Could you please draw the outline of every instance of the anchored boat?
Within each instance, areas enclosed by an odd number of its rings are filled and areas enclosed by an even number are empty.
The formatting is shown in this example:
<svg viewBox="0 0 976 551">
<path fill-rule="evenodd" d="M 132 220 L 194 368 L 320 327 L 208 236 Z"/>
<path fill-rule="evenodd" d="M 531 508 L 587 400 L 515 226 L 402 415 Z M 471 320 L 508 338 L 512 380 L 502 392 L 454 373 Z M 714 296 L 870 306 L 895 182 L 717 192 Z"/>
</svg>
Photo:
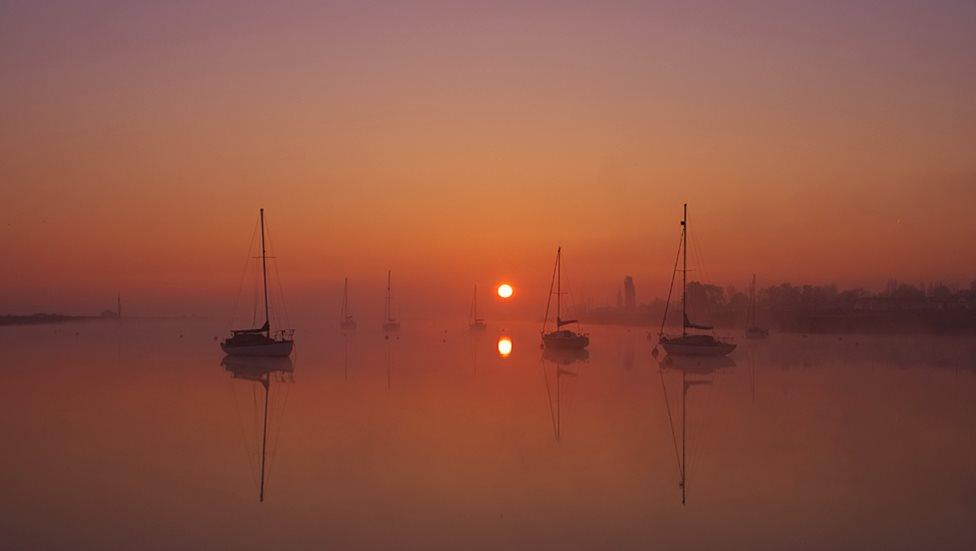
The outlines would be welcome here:
<svg viewBox="0 0 976 551">
<path fill-rule="evenodd" d="M 263 297 L 265 321 L 263 325 L 257 328 L 239 329 L 232 330 L 232 335 L 220 343 L 222 349 L 227 355 L 242 356 L 282 357 L 291 355 L 294 344 L 293 338 L 294 330 L 284 329 L 272 332 L 270 321 L 268 290 L 267 258 L 265 240 L 264 208 L 260 212 L 261 252 L 261 263 L 263 287 Z"/>
<path fill-rule="evenodd" d="M 356 329 L 357 325 L 355 320 L 349 309 L 348 300 L 348 278 L 344 278 L 344 292 L 342 306 L 340 314 L 340 328 L 345 331 L 351 331 Z"/>
<path fill-rule="evenodd" d="M 383 326 L 383 330 L 386 332 L 398 332 L 400 329 L 400 322 L 393 317 L 392 304 L 392 296 L 391 271 L 388 271 L 388 282 L 385 300 L 385 320 Z"/>
<path fill-rule="evenodd" d="M 736 348 L 735 344 L 723 341 L 710 334 L 690 334 L 688 329 L 707 330 L 712 330 L 714 327 L 693 323 L 689 319 L 687 313 L 687 259 L 688 209 L 685 203 L 683 216 L 681 223 L 682 232 L 679 247 L 682 254 L 682 307 L 682 332 L 680 336 L 672 336 L 664 335 L 664 326 L 666 322 L 671 293 L 670 289 L 659 336 L 659 342 L 668 354 L 674 356 L 723 356 L 729 354 Z M 678 272 L 676 259 L 674 273 Z M 674 279 L 672 276 L 672 288 Z"/>
<path fill-rule="evenodd" d="M 485 319 L 478 317 L 477 304 L 477 284 L 474 287 L 473 297 L 470 314 L 469 328 L 474 331 L 482 331 L 488 328 Z"/>
<path fill-rule="evenodd" d="M 565 293 L 561 292 L 561 246 L 557 250 L 556 259 L 542 331 L 542 338 L 544 349 L 583 349 L 589 345 L 589 336 L 579 330 L 579 323 L 577 319 L 562 320 L 561 315 L 561 296 Z M 551 304 L 554 294 L 556 298 L 556 313 L 554 330 L 547 332 Z M 575 324 L 577 331 L 562 328 L 565 326 Z"/>
<path fill-rule="evenodd" d="M 745 337 L 752 339 L 764 339 L 768 337 L 769 333 L 768 329 L 758 325 L 756 312 L 757 308 L 756 285 L 756 275 L 753 274 L 750 296 L 750 300 L 747 323 L 747 327 L 745 331 Z"/>
</svg>

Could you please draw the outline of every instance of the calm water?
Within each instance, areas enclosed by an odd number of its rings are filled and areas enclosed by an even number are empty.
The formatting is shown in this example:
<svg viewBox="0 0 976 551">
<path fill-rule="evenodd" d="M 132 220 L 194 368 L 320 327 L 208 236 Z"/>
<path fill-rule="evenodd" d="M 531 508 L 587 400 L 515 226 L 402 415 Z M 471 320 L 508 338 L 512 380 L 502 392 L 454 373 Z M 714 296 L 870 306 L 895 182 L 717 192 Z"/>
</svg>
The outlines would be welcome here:
<svg viewBox="0 0 976 551">
<path fill-rule="evenodd" d="M 511 325 L 512 356 L 499 357 L 497 325 L 476 339 L 459 329 L 464 323 L 406 324 L 399 339 L 388 341 L 366 323 L 347 341 L 332 327 L 300 328 L 295 358 L 269 375 L 265 502 L 259 503 L 264 374 L 253 365 L 223 362 L 213 337 L 224 334 L 219 323 L 134 321 L 0 329 L 3 354 L 0 537 L 5 548 L 130 547 L 315 548 L 357 547 L 460 548 L 850 548 L 973 549 L 976 537 L 976 339 L 776 335 L 764 343 L 742 342 L 731 363 L 661 366 L 651 355 L 644 331 L 592 327 L 589 357 L 543 358 L 534 324 Z"/>
</svg>

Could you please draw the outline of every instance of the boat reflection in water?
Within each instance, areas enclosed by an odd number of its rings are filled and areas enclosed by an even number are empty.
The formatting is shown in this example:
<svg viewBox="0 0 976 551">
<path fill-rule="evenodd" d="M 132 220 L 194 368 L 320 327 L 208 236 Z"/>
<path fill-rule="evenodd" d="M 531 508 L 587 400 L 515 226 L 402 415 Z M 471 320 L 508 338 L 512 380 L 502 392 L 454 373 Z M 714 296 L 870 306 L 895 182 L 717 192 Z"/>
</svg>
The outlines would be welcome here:
<svg viewBox="0 0 976 551">
<path fill-rule="evenodd" d="M 688 442 L 690 435 L 688 429 L 688 392 L 694 388 L 713 384 L 713 375 L 721 370 L 733 368 L 736 362 L 725 356 L 709 357 L 681 357 L 668 355 L 658 365 L 665 406 L 677 462 L 682 506 L 686 503 L 688 472 Z M 665 371 L 680 374 L 681 382 L 681 409 L 680 444 L 678 432 L 675 426 L 676 404 L 673 412 L 665 377 Z"/>
<path fill-rule="evenodd" d="M 252 472 L 257 471 L 256 482 L 258 486 L 259 501 L 263 503 L 267 484 L 270 473 L 270 464 L 277 450 L 278 434 L 288 395 L 289 385 L 283 383 L 293 383 L 294 365 L 289 357 L 241 357 L 227 355 L 220 364 L 232 374 L 233 378 L 254 383 L 242 397 L 238 396 L 240 390 L 244 390 L 241 385 L 235 385 L 234 392 L 235 406 L 242 425 L 242 430 L 250 468 Z M 247 406 L 250 401 L 251 415 L 245 415 Z M 248 427 L 248 418 L 254 422 Z"/>
<path fill-rule="evenodd" d="M 554 437 L 558 443 L 561 439 L 561 408 L 562 381 L 563 377 L 577 377 L 579 372 L 578 368 L 570 368 L 574 364 L 587 361 L 590 353 L 584 349 L 559 349 L 547 348 L 543 350 L 542 367 L 551 419 Z M 553 365 L 554 381 L 550 385 L 550 378 L 547 367 L 548 362 Z"/>
</svg>

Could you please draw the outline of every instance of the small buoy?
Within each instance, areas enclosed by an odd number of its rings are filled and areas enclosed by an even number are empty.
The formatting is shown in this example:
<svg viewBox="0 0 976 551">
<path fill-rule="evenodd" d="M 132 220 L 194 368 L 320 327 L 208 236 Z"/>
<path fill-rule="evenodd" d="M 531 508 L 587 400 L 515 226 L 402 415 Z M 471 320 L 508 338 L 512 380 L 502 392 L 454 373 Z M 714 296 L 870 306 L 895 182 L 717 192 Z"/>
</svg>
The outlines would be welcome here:
<svg viewBox="0 0 976 551">
<path fill-rule="evenodd" d="M 651 350 L 653 351 L 651 353 L 654 358 L 658 357 L 659 353 L 659 351 L 657 347 L 656 346 Z"/>
</svg>

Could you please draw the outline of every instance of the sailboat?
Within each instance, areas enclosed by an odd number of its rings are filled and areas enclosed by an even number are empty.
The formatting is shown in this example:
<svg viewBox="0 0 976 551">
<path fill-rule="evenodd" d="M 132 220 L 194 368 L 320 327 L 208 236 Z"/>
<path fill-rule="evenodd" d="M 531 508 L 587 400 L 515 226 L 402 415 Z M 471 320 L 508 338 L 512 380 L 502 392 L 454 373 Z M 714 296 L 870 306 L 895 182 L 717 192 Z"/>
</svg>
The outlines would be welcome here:
<svg viewBox="0 0 976 551">
<path fill-rule="evenodd" d="M 589 336 L 579 331 L 579 321 L 574 319 L 566 320 L 561 319 L 561 297 L 563 293 L 561 289 L 561 247 L 558 246 L 553 276 L 550 287 L 549 296 L 543 326 L 541 331 L 544 348 L 561 349 L 582 349 L 589 345 Z M 555 327 L 553 331 L 547 332 L 550 309 L 553 295 L 556 295 L 556 308 Z M 567 330 L 562 327 L 576 323 L 577 331 Z"/>
<path fill-rule="evenodd" d="M 238 358 L 227 356 L 221 363 L 227 371 L 232 373 L 233 378 L 251 381 L 260 384 L 264 391 L 262 423 L 260 433 L 260 455 L 258 466 L 260 470 L 259 479 L 259 501 L 264 502 L 266 484 L 266 479 L 269 475 L 268 460 L 269 412 L 272 402 L 283 402 L 280 398 L 272 400 L 270 396 L 272 383 L 294 382 L 292 375 L 294 367 L 290 358 Z"/>
<path fill-rule="evenodd" d="M 477 305 L 477 284 L 474 287 L 473 297 L 470 314 L 469 329 L 477 331 L 485 330 L 487 327 L 486 321 L 482 318 L 478 318 Z"/>
<path fill-rule="evenodd" d="M 392 296 L 391 275 L 391 271 L 388 271 L 388 280 L 387 291 L 385 301 L 385 320 L 383 324 L 383 330 L 387 332 L 396 332 L 400 330 L 400 322 L 393 317 L 392 306 Z"/>
<path fill-rule="evenodd" d="M 768 329 L 757 325 L 756 318 L 757 303 L 756 292 L 756 276 L 753 274 L 747 323 L 747 327 L 745 331 L 745 337 L 752 339 L 763 339 L 768 337 L 769 333 Z"/>
<path fill-rule="evenodd" d="M 671 292 L 669 288 L 669 301 L 666 305 L 664 316 L 659 334 L 659 342 L 668 354 L 674 356 L 723 356 L 729 354 L 736 348 L 735 344 L 722 341 L 710 334 L 689 334 L 688 329 L 711 330 L 711 326 L 692 323 L 689 319 L 687 313 L 687 251 L 688 223 L 687 204 L 684 204 L 684 213 L 680 224 L 682 229 L 680 245 L 683 260 L 682 275 L 682 332 L 680 336 L 670 336 L 664 335 L 664 326 L 666 322 Z M 674 270 L 677 271 L 677 257 Z"/>
<path fill-rule="evenodd" d="M 294 330 L 281 330 L 271 333 L 268 288 L 267 258 L 265 240 L 264 208 L 260 212 L 261 244 L 261 262 L 263 282 L 263 294 L 265 321 L 262 327 L 232 330 L 232 335 L 220 343 L 221 348 L 227 355 L 242 356 L 271 356 L 276 357 L 289 356 L 293 348 L 293 336 Z"/>
<path fill-rule="evenodd" d="M 348 299 L 348 278 L 344 278 L 344 292 L 342 306 L 340 316 L 340 326 L 342 330 L 348 331 L 355 330 L 357 326 L 354 318 L 349 310 Z"/>
</svg>

